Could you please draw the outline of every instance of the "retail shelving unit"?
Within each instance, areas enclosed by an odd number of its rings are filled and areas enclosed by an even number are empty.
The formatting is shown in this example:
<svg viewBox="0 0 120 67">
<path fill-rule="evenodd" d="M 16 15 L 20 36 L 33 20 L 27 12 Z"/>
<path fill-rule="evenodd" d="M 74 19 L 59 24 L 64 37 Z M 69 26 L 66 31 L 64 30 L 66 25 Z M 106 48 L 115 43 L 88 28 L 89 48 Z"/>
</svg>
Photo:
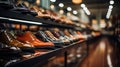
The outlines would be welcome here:
<svg viewBox="0 0 120 67">
<path fill-rule="evenodd" d="M 55 21 L 51 20 L 48 19 L 48 20 L 41 18 L 37 18 L 30 15 L 25 15 L 20 13 L 8 11 L 1 8 L 0 9 L 0 19 L 1 23 L 2 21 L 10 24 L 13 23 L 21 24 L 34 25 L 45 27 L 55 27 L 68 29 L 79 30 L 79 27 L 72 26 L 70 25 L 60 24 Z M 63 53 L 64 59 L 64 67 L 67 67 L 67 61 L 68 51 L 72 48 L 80 47 L 80 46 L 85 44 L 87 41 L 88 40 L 83 40 L 85 41 L 81 41 L 75 42 L 69 45 L 65 46 L 61 48 L 56 48 L 58 49 L 51 50 L 46 53 L 39 56 L 34 57 L 29 59 L 23 60 L 13 63 L 12 63 L 6 67 L 32 67 L 37 66 L 41 67 L 44 63 L 49 61 L 50 60 L 55 56 L 56 56 L 61 53 L 62 55 Z"/>
</svg>

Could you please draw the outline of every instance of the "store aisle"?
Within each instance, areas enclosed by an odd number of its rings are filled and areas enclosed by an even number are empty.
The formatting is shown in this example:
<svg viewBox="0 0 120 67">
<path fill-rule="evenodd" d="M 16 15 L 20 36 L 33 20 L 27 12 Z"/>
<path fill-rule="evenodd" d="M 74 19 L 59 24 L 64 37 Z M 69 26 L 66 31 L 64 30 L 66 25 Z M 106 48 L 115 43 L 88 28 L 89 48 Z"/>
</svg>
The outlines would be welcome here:
<svg viewBox="0 0 120 67">
<path fill-rule="evenodd" d="M 115 48 L 115 44 L 112 44 L 111 41 L 109 41 L 107 37 L 103 37 L 105 38 L 101 38 L 98 42 L 93 43 L 95 44 L 90 45 L 89 53 L 87 57 L 79 64 L 79 67 L 119 67 L 119 65 L 118 65 L 116 60 L 118 60 L 116 54 L 117 54 L 116 51 L 117 53 L 117 48 Z"/>
</svg>

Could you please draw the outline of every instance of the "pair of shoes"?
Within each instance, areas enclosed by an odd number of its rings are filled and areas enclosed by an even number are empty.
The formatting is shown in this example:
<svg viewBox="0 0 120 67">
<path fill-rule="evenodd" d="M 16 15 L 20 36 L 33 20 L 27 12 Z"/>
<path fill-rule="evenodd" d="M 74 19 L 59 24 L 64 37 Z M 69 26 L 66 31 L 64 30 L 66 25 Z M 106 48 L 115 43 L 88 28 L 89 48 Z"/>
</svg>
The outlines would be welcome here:
<svg viewBox="0 0 120 67">
<path fill-rule="evenodd" d="M 11 46 L 19 47 L 23 48 L 21 47 L 25 48 L 29 47 L 27 48 L 32 47 L 34 47 L 32 45 L 23 43 L 15 39 L 14 35 L 13 37 L 11 33 L 5 30 L 4 31 L 0 31 L 0 42 L 3 42 L 1 43 L 7 44 Z"/>
<path fill-rule="evenodd" d="M 30 44 L 36 47 L 46 47 L 53 46 L 55 45 L 51 42 L 44 42 L 39 40 L 29 31 L 26 32 L 22 35 L 17 37 L 17 41 L 18 40 L 25 43 Z"/>
<path fill-rule="evenodd" d="M 37 38 L 40 39 L 41 39 L 46 42 L 50 42 L 54 43 L 55 47 L 61 47 L 65 44 L 64 43 L 58 40 L 55 40 L 54 38 L 54 40 L 50 38 L 51 36 L 46 34 L 46 33 L 42 31 L 38 31 L 36 34 Z"/>
<path fill-rule="evenodd" d="M 72 33 L 71 35 L 67 29 L 65 31 L 64 29 L 64 34 L 70 38 L 70 40 L 71 38 L 74 43 L 77 39 L 72 35 Z"/>
<path fill-rule="evenodd" d="M 41 18 L 50 19 L 52 17 L 44 11 L 42 11 L 43 9 L 38 8 L 40 7 L 34 6 L 30 9 L 37 12 L 37 17 Z"/>
<path fill-rule="evenodd" d="M 73 39 L 65 35 L 64 32 L 60 31 L 59 30 L 59 34 L 66 39 L 67 39 L 71 42 L 69 43 L 73 43 Z"/>
<path fill-rule="evenodd" d="M 54 31 L 56 30 L 52 31 L 53 35 L 60 40 L 66 45 L 70 44 L 70 41 L 59 34 L 59 31 Z"/>
<path fill-rule="evenodd" d="M 19 41 L 9 32 L 5 30 L 4 31 L 0 31 L 0 42 L 4 44 L 8 44 L 7 45 L 1 45 L 1 47 L 4 46 L 3 47 L 8 45 L 10 50 L 12 48 L 15 47 L 13 48 L 17 48 L 21 49 L 22 52 L 20 53 L 34 53 L 34 46 L 29 44 L 23 43 Z M 6 48 L 5 47 L 5 49 L 6 49 Z"/>
<path fill-rule="evenodd" d="M 80 40 L 80 38 L 78 34 L 77 35 L 76 31 L 70 30 L 68 30 L 70 34 L 72 34 L 74 38 L 75 36 L 75 40 L 78 41 Z"/>
</svg>

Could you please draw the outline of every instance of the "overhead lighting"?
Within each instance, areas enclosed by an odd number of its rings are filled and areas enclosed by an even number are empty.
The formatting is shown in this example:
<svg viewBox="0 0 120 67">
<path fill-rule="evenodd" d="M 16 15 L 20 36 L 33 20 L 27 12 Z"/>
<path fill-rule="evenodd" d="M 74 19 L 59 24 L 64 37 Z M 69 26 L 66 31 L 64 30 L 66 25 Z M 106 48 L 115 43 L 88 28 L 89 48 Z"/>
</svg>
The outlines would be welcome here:
<svg viewBox="0 0 120 67">
<path fill-rule="evenodd" d="M 40 4 L 40 0 L 36 0 L 36 4 L 39 5 Z"/>
<path fill-rule="evenodd" d="M 108 19 L 109 19 L 112 11 L 113 7 L 112 5 L 109 5 L 108 11 L 106 17 Z"/>
<path fill-rule="evenodd" d="M 112 10 L 108 10 L 106 17 L 108 19 L 109 19 L 111 14 Z"/>
<path fill-rule="evenodd" d="M 64 7 L 64 4 L 63 3 L 59 3 L 59 7 Z"/>
<path fill-rule="evenodd" d="M 56 0 L 49 0 L 52 2 L 56 2 Z"/>
<path fill-rule="evenodd" d="M 88 9 L 85 5 L 86 4 L 81 4 L 81 6 L 86 14 L 89 15 L 90 15 L 90 11 Z"/>
<path fill-rule="evenodd" d="M 84 6 L 85 8 L 85 4 L 81 4 L 82 9 Z"/>
<path fill-rule="evenodd" d="M 68 12 L 69 11 L 72 11 L 72 8 L 71 7 L 67 7 Z"/>
<path fill-rule="evenodd" d="M 75 4 L 79 4 L 82 3 L 82 0 L 73 0 L 71 1 Z"/>
<path fill-rule="evenodd" d="M 56 7 L 53 5 L 51 5 L 50 8 L 53 9 Z"/>
<path fill-rule="evenodd" d="M 71 16 L 71 13 L 69 12 L 67 12 L 67 16 Z"/>
<path fill-rule="evenodd" d="M 114 2 L 113 0 L 110 0 L 110 3 L 111 5 L 115 3 Z"/>
<path fill-rule="evenodd" d="M 64 11 L 62 10 L 59 11 L 60 14 L 64 14 Z"/>
<path fill-rule="evenodd" d="M 67 16 L 70 16 L 72 14 L 69 12 L 67 12 Z"/>
<path fill-rule="evenodd" d="M 79 13 L 75 10 L 73 10 L 73 14 L 77 15 L 75 14 Z"/>
<path fill-rule="evenodd" d="M 112 9 L 114 7 L 111 5 L 109 5 L 109 9 Z"/>
</svg>

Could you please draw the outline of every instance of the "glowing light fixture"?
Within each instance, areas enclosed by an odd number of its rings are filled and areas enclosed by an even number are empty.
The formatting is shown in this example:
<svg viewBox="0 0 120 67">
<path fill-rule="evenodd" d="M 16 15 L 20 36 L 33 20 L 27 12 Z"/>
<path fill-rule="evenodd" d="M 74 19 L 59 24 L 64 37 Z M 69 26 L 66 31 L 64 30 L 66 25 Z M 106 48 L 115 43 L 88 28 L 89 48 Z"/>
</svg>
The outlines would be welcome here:
<svg viewBox="0 0 120 67">
<path fill-rule="evenodd" d="M 67 16 L 70 16 L 72 14 L 69 12 L 67 12 Z"/>
<path fill-rule="evenodd" d="M 111 5 L 115 3 L 114 2 L 113 0 L 110 0 L 110 3 Z"/>
<path fill-rule="evenodd" d="M 84 8 L 85 6 L 85 4 L 81 4 L 81 7 Z"/>
<path fill-rule="evenodd" d="M 109 5 L 108 11 L 106 17 L 108 19 L 109 19 L 112 11 L 113 7 L 112 5 Z"/>
<path fill-rule="evenodd" d="M 112 9 L 114 7 L 111 5 L 110 4 L 109 9 Z"/>
<path fill-rule="evenodd" d="M 62 10 L 60 10 L 59 13 L 62 14 L 65 12 Z"/>
<path fill-rule="evenodd" d="M 67 7 L 68 12 L 69 11 L 72 11 L 72 8 L 71 7 Z"/>
<path fill-rule="evenodd" d="M 53 5 L 51 5 L 50 8 L 53 9 L 56 7 Z"/>
<path fill-rule="evenodd" d="M 63 3 L 59 3 L 59 7 L 64 7 L 64 4 Z"/>
<path fill-rule="evenodd" d="M 85 4 L 81 4 L 80 6 L 81 6 L 86 14 L 89 15 L 91 14 L 87 7 L 86 8 Z"/>
<path fill-rule="evenodd" d="M 49 0 L 52 2 L 56 2 L 56 0 Z"/>
<path fill-rule="evenodd" d="M 39 5 L 40 4 L 40 0 L 36 0 L 36 4 Z"/>
<path fill-rule="evenodd" d="M 82 0 L 73 0 L 71 1 L 75 4 L 79 4 L 82 3 Z"/>
<path fill-rule="evenodd" d="M 73 10 L 73 14 L 75 14 L 75 15 L 79 13 L 75 10 Z"/>
</svg>

